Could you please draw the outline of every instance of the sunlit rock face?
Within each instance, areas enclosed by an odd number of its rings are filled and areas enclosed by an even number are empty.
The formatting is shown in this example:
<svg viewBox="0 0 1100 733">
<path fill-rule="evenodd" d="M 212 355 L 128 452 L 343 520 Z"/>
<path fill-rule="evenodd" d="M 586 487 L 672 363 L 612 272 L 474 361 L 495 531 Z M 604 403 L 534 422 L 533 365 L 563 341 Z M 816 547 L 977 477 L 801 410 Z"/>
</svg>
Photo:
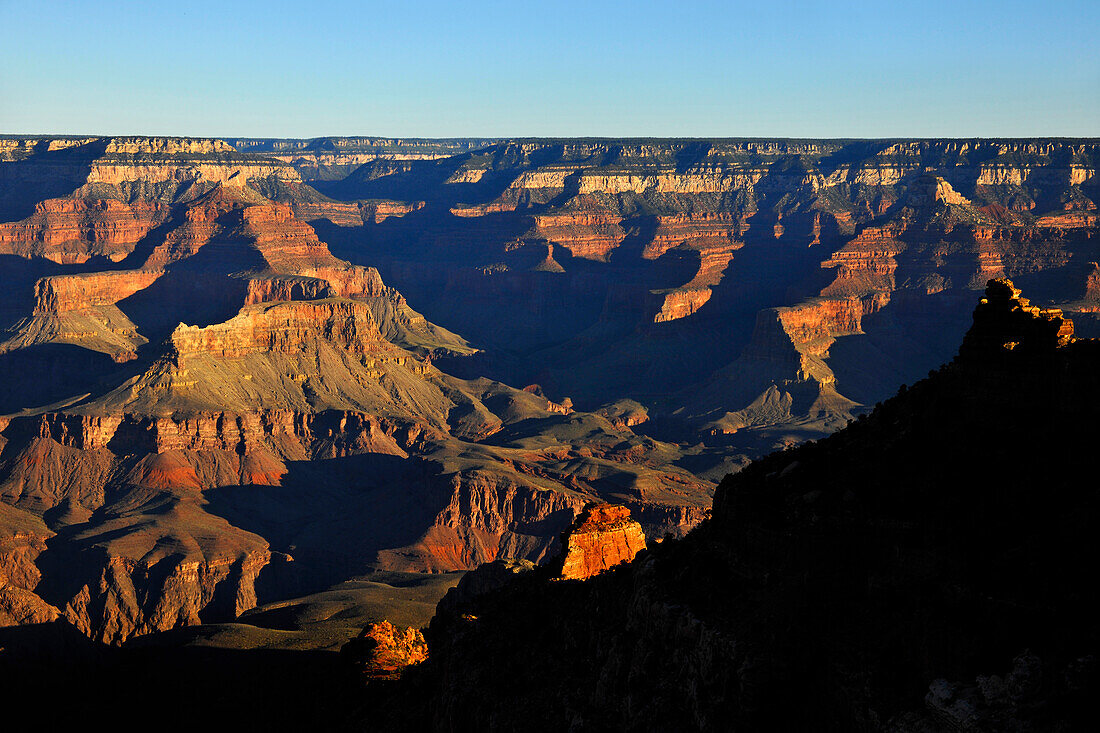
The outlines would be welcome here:
<svg viewBox="0 0 1100 733">
<path fill-rule="evenodd" d="M 562 579 L 585 579 L 633 559 L 635 555 L 646 547 L 646 540 L 640 524 L 630 518 L 630 511 L 626 507 L 603 504 L 589 507 L 582 512 L 563 536 L 563 552 L 561 574 Z"/>
<path fill-rule="evenodd" d="M 341 655 L 361 674 L 369 680 L 389 680 L 398 679 L 406 668 L 424 662 L 427 658 L 428 649 L 421 630 L 409 627 L 398 628 L 387 620 L 368 624 L 356 638 L 341 647 Z"/>
</svg>

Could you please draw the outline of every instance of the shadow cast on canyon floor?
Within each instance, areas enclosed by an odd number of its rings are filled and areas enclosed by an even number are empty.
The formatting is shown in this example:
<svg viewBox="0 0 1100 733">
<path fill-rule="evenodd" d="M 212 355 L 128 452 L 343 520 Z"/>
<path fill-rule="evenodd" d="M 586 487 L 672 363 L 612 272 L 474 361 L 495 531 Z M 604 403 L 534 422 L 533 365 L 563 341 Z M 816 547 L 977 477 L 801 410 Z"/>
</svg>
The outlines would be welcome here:
<svg viewBox="0 0 1100 733">
<path fill-rule="evenodd" d="M 9 414 L 76 399 L 90 393 L 97 393 L 113 387 L 133 365 L 118 365 L 108 355 L 71 344 L 50 343 L 36 345 L 0 355 L 0 414 Z"/>
<path fill-rule="evenodd" d="M 311 593 L 374 569 L 379 550 L 407 546 L 417 541 L 450 499 L 451 487 L 439 478 L 429 461 L 379 454 L 366 454 L 320 460 L 291 462 L 280 486 L 245 485 L 220 487 L 204 492 L 207 513 L 222 517 L 235 526 L 266 538 L 274 551 L 288 555 L 292 562 L 273 562 L 262 571 L 255 584 L 260 603 Z"/>
</svg>

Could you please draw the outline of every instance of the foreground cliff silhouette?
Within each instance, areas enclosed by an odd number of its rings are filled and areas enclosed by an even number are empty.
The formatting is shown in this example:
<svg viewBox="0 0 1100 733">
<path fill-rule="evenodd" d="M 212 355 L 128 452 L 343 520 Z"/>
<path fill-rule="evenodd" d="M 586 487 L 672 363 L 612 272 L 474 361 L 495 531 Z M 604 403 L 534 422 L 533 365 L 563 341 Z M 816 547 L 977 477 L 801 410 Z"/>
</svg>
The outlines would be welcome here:
<svg viewBox="0 0 1100 733">
<path fill-rule="evenodd" d="M 991 281 L 956 359 L 827 439 L 771 455 L 721 482 L 711 518 L 683 540 L 665 542 L 642 552 L 631 564 L 584 582 L 552 582 L 544 570 L 518 575 L 505 586 L 441 610 L 429 627 L 429 661 L 409 672 L 399 687 L 374 700 L 394 729 L 479 730 L 1075 730 L 1094 718 L 1098 688 L 1097 495 L 1092 481 L 1096 416 L 1100 403 L 1100 342 L 1074 339 L 1072 324 L 1059 313 L 1031 307 L 1008 280 Z"/>
</svg>

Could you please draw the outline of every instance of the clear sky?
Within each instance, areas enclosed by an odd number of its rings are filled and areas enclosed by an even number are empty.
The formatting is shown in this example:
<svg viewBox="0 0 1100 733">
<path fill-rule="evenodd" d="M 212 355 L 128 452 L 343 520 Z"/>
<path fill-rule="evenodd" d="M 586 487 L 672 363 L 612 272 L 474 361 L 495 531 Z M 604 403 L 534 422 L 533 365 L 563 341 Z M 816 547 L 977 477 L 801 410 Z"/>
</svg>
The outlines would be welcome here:
<svg viewBox="0 0 1100 733">
<path fill-rule="evenodd" d="M 392 2 L 304 1 L 57 2 L 50 0 L 0 0 L 0 132 L 295 137 L 362 134 L 392 136 L 780 136 L 793 137 L 1100 136 L 1100 0 L 996 0 L 834 2 L 771 0 L 725 2 L 398 0 Z"/>
</svg>

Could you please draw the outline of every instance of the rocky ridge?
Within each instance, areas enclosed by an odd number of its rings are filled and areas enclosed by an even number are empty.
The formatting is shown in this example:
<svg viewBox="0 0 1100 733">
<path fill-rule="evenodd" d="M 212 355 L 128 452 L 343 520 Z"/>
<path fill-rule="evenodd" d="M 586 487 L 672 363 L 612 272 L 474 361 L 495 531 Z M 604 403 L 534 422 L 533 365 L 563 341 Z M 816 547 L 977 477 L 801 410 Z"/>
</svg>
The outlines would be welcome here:
<svg viewBox="0 0 1100 733">
<path fill-rule="evenodd" d="M 1089 581 L 1095 563 L 1085 549 L 1096 514 L 1095 497 L 1073 477 L 1086 460 L 1089 429 L 1100 395 L 1095 373 L 1098 341 L 1073 337 L 1071 324 L 1056 312 L 1032 308 L 1007 279 L 991 281 L 957 358 L 827 439 L 771 455 L 721 483 L 711 519 L 685 538 L 650 547 L 628 565 L 578 584 L 552 583 L 546 573 L 526 572 L 460 603 L 442 604 L 428 634 L 430 658 L 394 698 L 388 729 L 522 725 L 547 730 L 787 729 L 823 724 L 839 730 L 1073 730 L 1085 725 L 1096 688 L 1097 596 Z M 408 699 L 429 703 L 421 717 L 409 716 Z"/>
</svg>

